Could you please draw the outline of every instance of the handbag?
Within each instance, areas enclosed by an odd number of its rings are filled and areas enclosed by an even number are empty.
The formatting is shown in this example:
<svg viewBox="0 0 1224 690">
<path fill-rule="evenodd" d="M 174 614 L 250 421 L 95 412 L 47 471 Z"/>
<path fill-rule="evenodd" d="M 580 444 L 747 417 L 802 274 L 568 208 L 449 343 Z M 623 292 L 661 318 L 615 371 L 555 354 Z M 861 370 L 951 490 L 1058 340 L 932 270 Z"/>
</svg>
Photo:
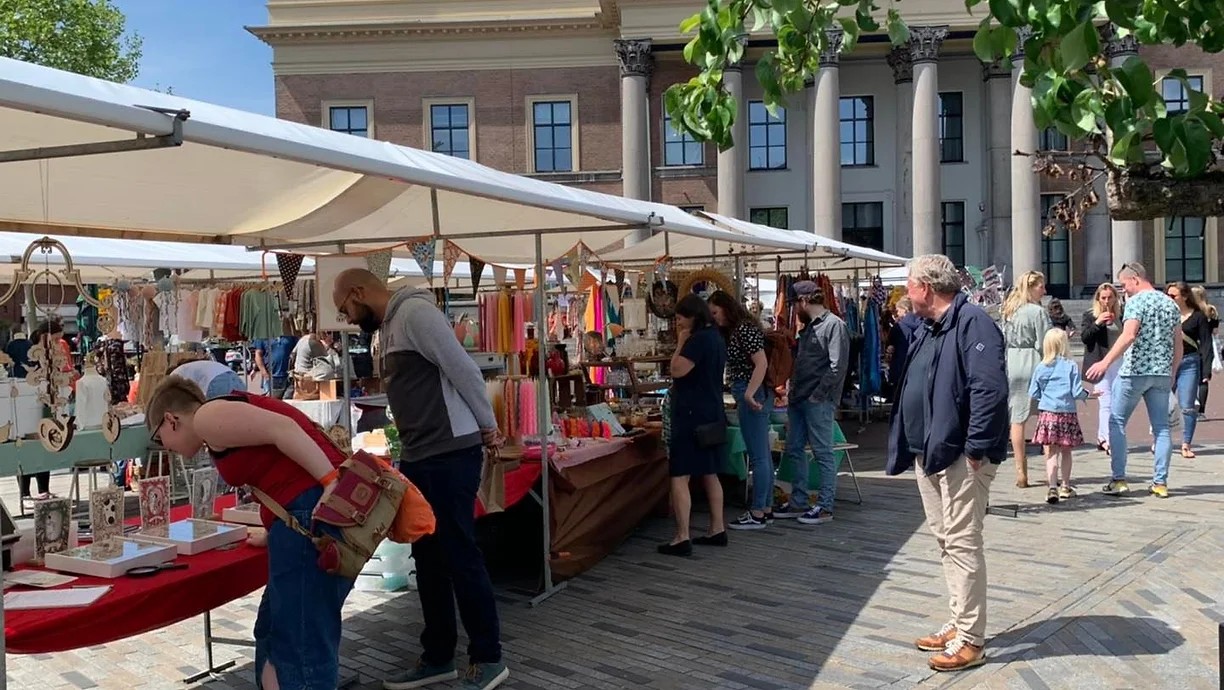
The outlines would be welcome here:
<svg viewBox="0 0 1224 690">
<path fill-rule="evenodd" d="M 384 461 L 363 451 L 358 451 L 338 467 L 339 477 L 321 499 L 314 511 L 313 521 L 337 528 L 339 537 L 329 534 L 317 535 L 305 528 L 277 502 L 259 489 L 251 487 L 256 498 L 293 531 L 310 540 L 319 552 L 317 564 L 326 573 L 352 579 L 356 579 L 385 537 L 401 543 L 409 543 L 434 532 L 436 525 L 435 517 L 426 499 L 408 479 Z"/>
<path fill-rule="evenodd" d="M 694 430 L 696 445 L 701 449 L 712 449 L 726 444 L 727 424 L 725 418 L 724 420 L 703 424 L 696 426 Z"/>
</svg>

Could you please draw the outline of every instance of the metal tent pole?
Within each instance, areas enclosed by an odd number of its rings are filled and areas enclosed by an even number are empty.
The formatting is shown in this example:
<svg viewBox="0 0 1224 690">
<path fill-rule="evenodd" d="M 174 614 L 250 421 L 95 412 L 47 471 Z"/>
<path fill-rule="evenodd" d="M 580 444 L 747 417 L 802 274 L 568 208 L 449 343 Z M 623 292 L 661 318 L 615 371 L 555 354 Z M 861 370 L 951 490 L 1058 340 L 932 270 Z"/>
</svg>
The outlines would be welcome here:
<svg viewBox="0 0 1224 690">
<path fill-rule="evenodd" d="M 543 586 L 540 594 L 530 600 L 530 606 L 535 607 L 566 587 L 566 583 L 554 583 L 551 569 L 551 530 L 550 473 L 548 443 L 552 428 L 550 409 L 550 388 L 547 377 L 546 318 L 546 285 L 541 233 L 535 234 L 536 326 L 537 339 L 540 344 L 538 348 L 539 372 L 537 395 L 537 414 L 541 447 L 541 479 L 540 502 L 542 509 Z"/>
</svg>

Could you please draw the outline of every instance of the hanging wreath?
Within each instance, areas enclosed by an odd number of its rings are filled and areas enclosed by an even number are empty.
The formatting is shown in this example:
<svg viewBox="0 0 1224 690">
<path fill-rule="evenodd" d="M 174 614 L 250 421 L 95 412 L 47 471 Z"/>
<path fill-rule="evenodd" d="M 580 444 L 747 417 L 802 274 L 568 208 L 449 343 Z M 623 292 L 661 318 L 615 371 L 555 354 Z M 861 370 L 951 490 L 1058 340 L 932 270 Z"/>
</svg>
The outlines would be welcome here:
<svg viewBox="0 0 1224 690">
<path fill-rule="evenodd" d="M 686 275 L 679 288 L 679 297 L 683 297 L 694 293 L 694 289 L 700 285 L 712 286 L 718 290 L 734 296 L 736 294 L 734 281 L 730 277 L 715 269 L 708 268 L 694 271 Z M 715 291 L 707 288 L 703 298 Z"/>
</svg>

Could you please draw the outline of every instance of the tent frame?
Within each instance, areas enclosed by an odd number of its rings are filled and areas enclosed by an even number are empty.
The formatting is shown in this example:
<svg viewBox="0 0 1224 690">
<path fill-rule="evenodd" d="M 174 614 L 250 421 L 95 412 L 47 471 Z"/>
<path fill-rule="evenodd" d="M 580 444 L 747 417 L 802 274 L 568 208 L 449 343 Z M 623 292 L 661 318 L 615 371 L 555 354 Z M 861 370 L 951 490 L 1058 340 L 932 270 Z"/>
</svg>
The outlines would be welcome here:
<svg viewBox="0 0 1224 690">
<path fill-rule="evenodd" d="M 190 111 L 183 109 L 171 109 L 148 106 L 139 106 L 149 110 L 171 116 L 172 130 L 169 134 L 149 136 L 143 133 L 138 133 L 135 138 L 128 139 L 13 150 L 0 151 L 0 163 L 50 159 L 157 149 L 182 146 L 183 140 L 183 124 L 190 116 Z"/>
</svg>

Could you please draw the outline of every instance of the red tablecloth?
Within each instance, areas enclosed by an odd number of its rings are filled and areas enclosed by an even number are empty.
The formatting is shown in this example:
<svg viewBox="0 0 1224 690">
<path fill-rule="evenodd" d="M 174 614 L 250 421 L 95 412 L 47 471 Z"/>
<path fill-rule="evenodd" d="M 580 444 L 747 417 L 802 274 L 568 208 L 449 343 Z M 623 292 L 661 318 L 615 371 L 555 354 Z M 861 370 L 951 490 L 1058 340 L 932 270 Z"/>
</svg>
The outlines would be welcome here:
<svg viewBox="0 0 1224 690">
<path fill-rule="evenodd" d="M 540 462 L 523 462 L 519 467 L 505 473 L 504 483 L 505 489 L 504 507 L 509 508 L 525 498 L 541 475 L 542 467 Z M 475 507 L 477 519 L 483 517 L 487 514 L 484 507 L 478 499 Z"/>
<path fill-rule="evenodd" d="M 268 573 L 266 549 L 243 545 L 228 551 L 210 551 L 194 556 L 181 556 L 175 561 L 190 565 L 186 570 L 164 571 L 152 577 L 103 579 L 83 576 L 69 586 L 109 585 L 113 588 L 91 606 L 79 608 L 5 611 L 6 650 L 10 653 L 46 653 L 99 645 L 151 631 L 197 616 L 253 592 L 266 584 Z M 173 521 L 190 517 L 190 506 L 181 506 L 170 513 Z M 233 494 L 218 498 L 218 508 L 233 506 Z"/>
</svg>

